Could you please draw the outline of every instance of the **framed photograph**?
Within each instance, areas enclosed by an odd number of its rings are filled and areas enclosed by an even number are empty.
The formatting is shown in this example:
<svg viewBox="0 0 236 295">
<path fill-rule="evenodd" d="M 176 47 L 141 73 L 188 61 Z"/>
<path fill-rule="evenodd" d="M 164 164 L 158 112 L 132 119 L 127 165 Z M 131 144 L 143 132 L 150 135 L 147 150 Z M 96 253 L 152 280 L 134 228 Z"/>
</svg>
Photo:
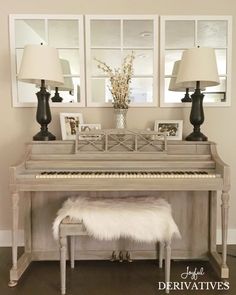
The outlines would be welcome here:
<svg viewBox="0 0 236 295">
<path fill-rule="evenodd" d="M 79 135 L 79 139 L 82 140 L 95 140 L 100 139 L 101 136 L 99 135 L 88 136 L 86 135 L 80 135 L 80 132 L 91 131 L 96 130 L 100 130 L 101 128 L 101 124 L 80 124 L 79 127 L 78 131 Z"/>
<path fill-rule="evenodd" d="M 60 121 L 62 137 L 62 140 L 74 140 L 76 139 L 76 135 L 79 127 L 79 125 L 83 123 L 83 115 L 80 113 L 60 113 Z"/>
<path fill-rule="evenodd" d="M 154 129 L 155 131 L 162 132 L 166 132 L 167 134 L 167 139 L 170 140 L 182 140 L 183 125 L 183 121 L 181 120 L 156 120 L 155 122 Z"/>
</svg>

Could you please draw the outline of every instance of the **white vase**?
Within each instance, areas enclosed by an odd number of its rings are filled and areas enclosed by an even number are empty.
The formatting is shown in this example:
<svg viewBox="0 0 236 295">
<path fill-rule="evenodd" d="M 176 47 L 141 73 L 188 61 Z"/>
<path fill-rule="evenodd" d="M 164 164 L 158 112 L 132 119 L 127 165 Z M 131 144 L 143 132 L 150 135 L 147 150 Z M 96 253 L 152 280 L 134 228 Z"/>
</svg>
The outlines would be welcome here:
<svg viewBox="0 0 236 295">
<path fill-rule="evenodd" d="M 126 124 L 126 118 L 128 109 L 114 109 L 115 115 L 115 128 L 118 129 L 125 129 L 127 127 Z"/>
</svg>

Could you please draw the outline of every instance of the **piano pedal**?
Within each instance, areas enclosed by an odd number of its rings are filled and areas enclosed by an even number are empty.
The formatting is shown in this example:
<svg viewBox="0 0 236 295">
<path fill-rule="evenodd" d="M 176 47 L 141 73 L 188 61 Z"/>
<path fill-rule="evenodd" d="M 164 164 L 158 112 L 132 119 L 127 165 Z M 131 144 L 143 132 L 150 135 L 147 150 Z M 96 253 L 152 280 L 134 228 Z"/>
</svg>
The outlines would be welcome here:
<svg viewBox="0 0 236 295">
<path fill-rule="evenodd" d="M 110 259 L 111 262 L 115 262 L 117 260 L 116 253 L 117 252 L 113 251 Z"/>
<path fill-rule="evenodd" d="M 126 258 L 127 262 L 133 262 L 133 260 L 131 258 L 130 252 L 128 251 L 126 251 Z"/>
<path fill-rule="evenodd" d="M 123 262 L 124 260 L 123 254 L 121 250 L 119 253 L 119 262 Z"/>
</svg>

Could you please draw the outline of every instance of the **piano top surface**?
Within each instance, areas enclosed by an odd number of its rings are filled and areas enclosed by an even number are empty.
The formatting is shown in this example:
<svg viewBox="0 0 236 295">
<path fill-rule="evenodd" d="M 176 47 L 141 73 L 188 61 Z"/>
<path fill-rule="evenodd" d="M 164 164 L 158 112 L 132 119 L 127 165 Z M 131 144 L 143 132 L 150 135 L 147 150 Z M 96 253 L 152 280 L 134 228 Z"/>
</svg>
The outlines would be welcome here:
<svg viewBox="0 0 236 295">
<path fill-rule="evenodd" d="M 128 150 L 122 146 L 115 149 L 117 150 L 102 151 L 95 149 L 90 151 L 86 146 L 86 150 L 76 151 L 76 146 L 75 141 L 69 141 L 31 142 L 27 144 L 27 154 L 25 158 L 22 162 L 26 169 L 55 168 L 55 169 L 84 168 L 92 169 L 93 168 L 116 169 L 129 168 L 151 168 L 164 169 L 168 168 L 173 169 L 180 168 L 187 169 L 185 168 L 193 169 L 195 168 L 212 169 L 216 166 L 212 157 L 211 147 L 215 143 L 205 142 L 168 141 L 167 149 L 163 151 L 163 146 L 161 142 L 157 147 L 149 146 L 143 144 L 144 148 L 138 151 Z M 123 150 L 118 149 L 123 148 Z"/>
</svg>

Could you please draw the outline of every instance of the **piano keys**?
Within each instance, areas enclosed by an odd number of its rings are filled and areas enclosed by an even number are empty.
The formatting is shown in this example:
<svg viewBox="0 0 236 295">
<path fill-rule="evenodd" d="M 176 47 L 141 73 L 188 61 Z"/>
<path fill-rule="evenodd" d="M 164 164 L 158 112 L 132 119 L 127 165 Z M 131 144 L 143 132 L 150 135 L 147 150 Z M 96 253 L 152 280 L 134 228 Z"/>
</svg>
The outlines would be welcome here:
<svg viewBox="0 0 236 295">
<path fill-rule="evenodd" d="M 85 171 L 87 172 L 75 171 L 46 171 L 36 174 L 35 178 L 44 178 L 42 179 L 48 178 L 52 179 L 57 178 L 63 179 L 64 178 L 106 178 L 134 178 L 153 178 L 157 179 L 162 178 L 173 178 L 171 179 L 180 178 L 219 178 L 222 176 L 219 174 L 209 173 L 205 171 L 164 171 L 162 172 L 158 171 L 138 172 L 134 172 L 126 171 L 128 172 L 118 171 L 108 171 L 104 172 L 96 171 L 91 172 Z"/>
</svg>

